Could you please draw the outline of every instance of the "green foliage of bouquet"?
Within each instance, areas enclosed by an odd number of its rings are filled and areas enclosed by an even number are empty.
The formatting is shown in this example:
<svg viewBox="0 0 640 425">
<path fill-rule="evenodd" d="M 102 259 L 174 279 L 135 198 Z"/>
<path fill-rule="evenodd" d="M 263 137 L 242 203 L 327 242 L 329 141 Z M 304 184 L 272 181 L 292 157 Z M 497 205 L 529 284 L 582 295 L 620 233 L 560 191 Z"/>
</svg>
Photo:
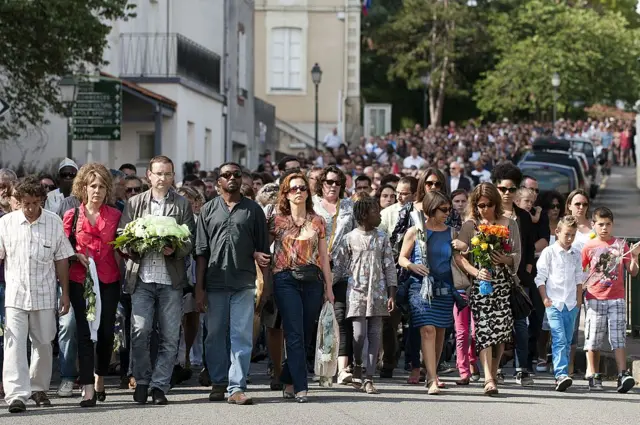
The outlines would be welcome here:
<svg viewBox="0 0 640 425">
<path fill-rule="evenodd" d="M 159 216 L 148 215 L 137 219 L 127 224 L 123 232 L 112 244 L 117 249 L 130 249 L 142 255 L 149 252 L 162 252 L 163 248 L 167 246 L 171 247 L 175 250 L 180 249 L 188 240 L 191 235 L 189 228 L 185 225 L 178 225 L 176 221 L 173 217 Z"/>
<path fill-rule="evenodd" d="M 94 283 L 89 270 L 87 271 L 83 286 L 84 292 L 83 294 L 86 301 L 86 317 L 88 322 L 92 322 L 96 320 L 96 295 L 94 291 Z"/>
</svg>

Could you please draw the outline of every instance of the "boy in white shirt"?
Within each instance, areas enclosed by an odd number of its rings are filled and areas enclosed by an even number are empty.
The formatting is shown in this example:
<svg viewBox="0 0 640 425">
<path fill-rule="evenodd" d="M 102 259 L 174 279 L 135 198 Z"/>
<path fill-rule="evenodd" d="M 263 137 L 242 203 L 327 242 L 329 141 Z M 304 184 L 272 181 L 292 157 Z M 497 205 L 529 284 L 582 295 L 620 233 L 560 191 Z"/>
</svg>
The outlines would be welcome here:
<svg viewBox="0 0 640 425">
<path fill-rule="evenodd" d="M 583 275 L 581 261 L 581 253 L 571 246 L 577 231 L 577 220 L 571 216 L 565 216 L 559 222 L 556 229 L 557 241 L 543 250 L 537 263 L 537 273 L 535 281 L 546 308 L 546 313 L 552 337 L 552 356 L 554 372 L 556 380 L 556 391 L 563 392 L 572 385 L 572 380 L 568 375 L 569 356 L 575 322 L 582 300 L 582 285 Z"/>
</svg>

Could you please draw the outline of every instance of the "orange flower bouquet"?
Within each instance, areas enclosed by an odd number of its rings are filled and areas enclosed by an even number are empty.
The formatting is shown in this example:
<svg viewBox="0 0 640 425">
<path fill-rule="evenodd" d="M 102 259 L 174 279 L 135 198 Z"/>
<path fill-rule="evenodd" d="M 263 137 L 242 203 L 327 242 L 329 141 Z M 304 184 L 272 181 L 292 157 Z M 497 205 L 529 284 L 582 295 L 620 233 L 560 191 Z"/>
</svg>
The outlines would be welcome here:
<svg viewBox="0 0 640 425">
<path fill-rule="evenodd" d="M 475 261 L 479 266 L 488 270 L 491 272 L 494 265 L 491 256 L 491 252 L 511 253 L 512 247 L 509 241 L 510 233 L 508 227 L 501 225 L 478 225 L 476 234 L 471 240 L 471 247 L 470 252 L 473 253 Z M 480 281 L 480 295 L 488 295 L 492 293 L 493 289 L 489 281 Z"/>
</svg>

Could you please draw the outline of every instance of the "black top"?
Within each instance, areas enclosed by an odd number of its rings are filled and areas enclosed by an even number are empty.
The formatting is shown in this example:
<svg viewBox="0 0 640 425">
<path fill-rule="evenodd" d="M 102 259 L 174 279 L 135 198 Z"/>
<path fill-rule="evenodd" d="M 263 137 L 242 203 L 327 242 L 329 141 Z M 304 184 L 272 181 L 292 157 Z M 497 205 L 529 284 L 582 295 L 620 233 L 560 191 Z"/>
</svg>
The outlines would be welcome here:
<svg viewBox="0 0 640 425">
<path fill-rule="evenodd" d="M 261 207 L 255 202 L 243 196 L 230 212 L 223 198 L 218 196 L 205 204 L 198 218 L 195 251 L 195 255 L 207 257 L 208 263 L 205 280 L 207 291 L 230 290 L 234 291 L 255 288 L 256 266 L 253 256 L 255 252 L 270 254 L 268 228 L 265 215 Z"/>
<path fill-rule="evenodd" d="M 527 272 L 526 267 L 528 265 L 535 265 L 535 240 L 536 230 L 532 221 L 530 213 L 514 204 L 513 209 L 516 214 L 521 238 L 521 260 L 517 274 L 523 286 L 530 287 L 533 283 L 533 278 L 531 274 Z"/>
</svg>

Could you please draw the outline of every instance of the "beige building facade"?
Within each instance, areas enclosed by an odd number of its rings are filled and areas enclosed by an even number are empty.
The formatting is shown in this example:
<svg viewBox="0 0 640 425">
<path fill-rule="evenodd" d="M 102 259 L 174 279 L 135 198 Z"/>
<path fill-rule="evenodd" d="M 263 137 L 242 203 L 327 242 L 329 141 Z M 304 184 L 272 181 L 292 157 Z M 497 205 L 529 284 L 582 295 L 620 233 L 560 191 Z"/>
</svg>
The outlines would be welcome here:
<svg viewBox="0 0 640 425">
<path fill-rule="evenodd" d="M 280 136 L 279 152 L 294 153 L 313 145 L 315 129 L 315 87 L 311 77 L 311 69 L 317 62 L 322 70 L 322 80 L 319 86 L 319 128 L 318 137 L 320 145 L 329 132 L 335 127 L 345 142 L 356 141 L 361 132 L 360 105 L 360 40 L 361 0 L 255 0 L 255 95 L 275 106 Z M 295 139 L 299 143 L 291 143 Z"/>
</svg>

